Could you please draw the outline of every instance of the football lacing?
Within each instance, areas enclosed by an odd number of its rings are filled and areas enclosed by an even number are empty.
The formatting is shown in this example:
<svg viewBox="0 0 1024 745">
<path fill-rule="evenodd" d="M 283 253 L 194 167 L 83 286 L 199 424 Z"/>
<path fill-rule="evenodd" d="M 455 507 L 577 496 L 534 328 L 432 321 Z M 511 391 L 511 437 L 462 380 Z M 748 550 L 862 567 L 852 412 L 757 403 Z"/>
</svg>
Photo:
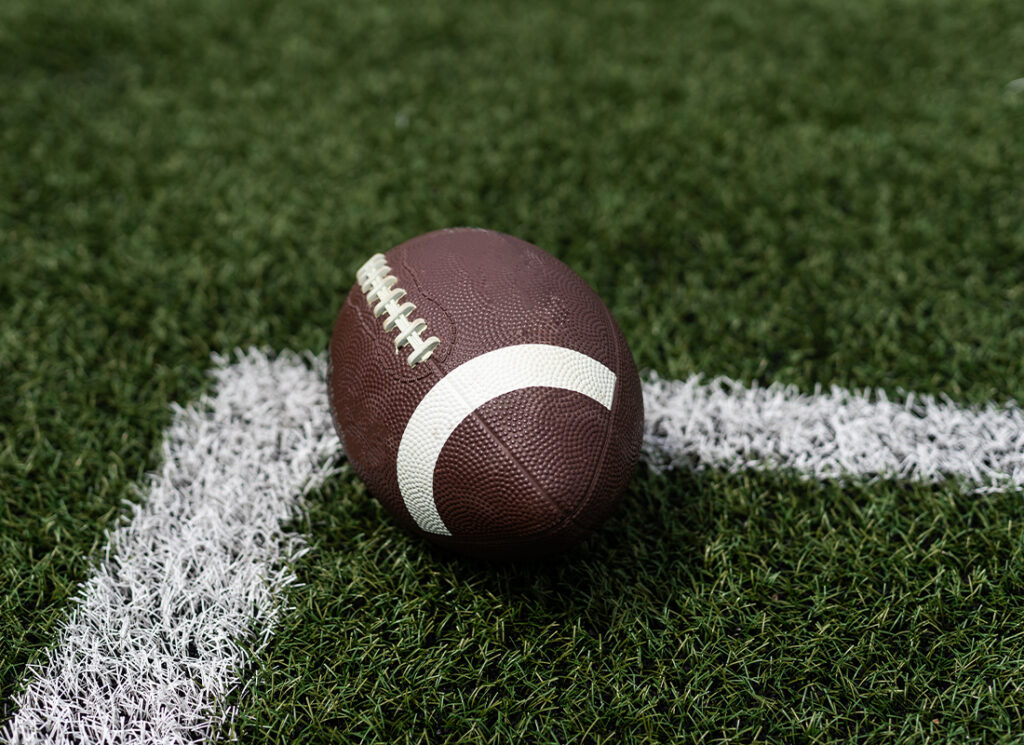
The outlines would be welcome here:
<svg viewBox="0 0 1024 745">
<path fill-rule="evenodd" d="M 411 314 L 416 307 L 412 302 L 399 303 L 406 294 L 405 290 L 395 286 L 398 278 L 393 275 L 384 255 L 375 253 L 357 272 L 357 281 L 376 319 L 385 314 L 383 327 L 386 332 L 398 327 L 399 332 L 394 341 L 396 352 L 404 346 L 411 346 L 407 364 L 411 367 L 429 358 L 441 342 L 436 336 L 423 339 L 422 334 L 426 331 L 427 323 L 423 318 L 412 318 Z"/>
</svg>

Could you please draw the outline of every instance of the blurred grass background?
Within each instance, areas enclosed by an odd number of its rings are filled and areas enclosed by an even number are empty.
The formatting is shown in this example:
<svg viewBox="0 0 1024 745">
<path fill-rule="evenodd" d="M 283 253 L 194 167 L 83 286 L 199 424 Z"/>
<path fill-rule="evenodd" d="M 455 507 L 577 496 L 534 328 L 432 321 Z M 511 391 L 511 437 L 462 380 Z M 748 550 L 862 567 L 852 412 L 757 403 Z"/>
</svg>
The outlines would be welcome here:
<svg viewBox="0 0 1024 745">
<path fill-rule="evenodd" d="M 1024 10 L 1017 2 L 817 1 L 420 3 L 145 0 L 135 3 L 8 0 L 0 8 L 0 579 L 0 710 L 6 717 L 25 664 L 51 644 L 70 597 L 134 483 L 153 465 L 170 404 L 201 392 L 210 353 L 243 345 L 322 350 L 354 270 L 368 254 L 438 226 L 477 225 L 514 233 L 565 259 L 599 291 L 621 323 L 640 366 L 673 378 L 697 371 L 740 379 L 946 393 L 961 402 L 1024 400 L 1024 97 L 1006 84 L 1024 76 Z M 306 529 L 317 549 L 298 568 L 304 582 L 234 726 L 243 741 L 543 742 L 802 741 L 1013 742 L 1021 739 L 1024 608 L 1019 494 L 971 496 L 948 487 L 813 485 L 770 474 L 640 474 L 621 510 L 602 534 L 554 567 L 485 568 L 439 556 L 395 529 L 350 477 L 312 497 Z"/>
</svg>

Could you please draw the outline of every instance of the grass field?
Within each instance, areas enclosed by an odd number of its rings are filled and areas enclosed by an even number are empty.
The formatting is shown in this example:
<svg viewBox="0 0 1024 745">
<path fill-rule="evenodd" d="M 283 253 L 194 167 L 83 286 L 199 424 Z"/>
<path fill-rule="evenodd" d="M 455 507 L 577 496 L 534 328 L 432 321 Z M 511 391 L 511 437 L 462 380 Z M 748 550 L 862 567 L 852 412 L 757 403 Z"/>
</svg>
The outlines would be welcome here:
<svg viewBox="0 0 1024 745">
<path fill-rule="evenodd" d="M 967 405 L 1024 399 L 1024 95 L 1007 84 L 1024 76 L 1024 9 L 1019 2 L 815 1 L 422 3 L 235 0 L 143 0 L 128 4 L 50 0 L 8 0 L 0 6 L 0 587 L 0 720 L 10 719 L 25 667 L 53 645 L 71 600 L 145 473 L 156 467 L 171 403 L 192 401 L 206 389 L 210 355 L 243 345 L 321 352 L 354 271 L 369 254 L 436 227 L 476 224 L 522 236 L 566 260 L 602 295 L 623 328 L 640 367 L 674 379 L 696 372 L 741 380 L 935 393 Z M 809 482 L 783 473 L 640 469 L 620 510 L 600 534 L 553 566 L 485 567 L 439 554 L 397 529 L 353 476 L 339 475 L 313 494 L 295 528 L 310 536 L 280 627 L 262 655 L 229 732 L 244 742 L 576 743 L 665 742 L 1024 742 L 1024 523 L 1019 492 L 974 495 L 955 484 Z"/>
</svg>

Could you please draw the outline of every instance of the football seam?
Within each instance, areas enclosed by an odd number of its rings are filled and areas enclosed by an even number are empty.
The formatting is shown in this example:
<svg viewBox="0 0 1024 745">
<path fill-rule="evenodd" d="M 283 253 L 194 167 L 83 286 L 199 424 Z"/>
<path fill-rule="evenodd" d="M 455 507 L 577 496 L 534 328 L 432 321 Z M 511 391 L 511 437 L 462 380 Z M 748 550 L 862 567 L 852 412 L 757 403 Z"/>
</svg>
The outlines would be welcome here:
<svg viewBox="0 0 1024 745">
<path fill-rule="evenodd" d="M 621 401 L 622 374 L 621 365 L 621 354 L 618 335 L 614 319 L 610 311 L 602 300 L 601 304 L 605 312 L 606 322 L 614 342 L 616 383 L 611 406 L 609 410 L 609 420 L 604 432 L 604 440 L 591 481 L 584 495 L 575 509 L 571 511 L 555 526 L 549 531 L 544 533 L 545 536 L 554 535 L 564 529 L 566 525 L 577 517 L 584 509 L 590 505 L 597 483 L 604 469 L 615 421 L 616 410 Z M 592 531 L 593 527 L 589 526 L 588 532 Z"/>
<path fill-rule="evenodd" d="M 558 522 L 548 528 L 526 536 L 501 540 L 501 544 L 513 547 L 527 541 L 541 540 L 558 534 L 585 509 L 590 505 L 596 485 L 604 468 L 614 426 L 616 410 L 621 401 L 621 370 L 616 375 L 616 387 L 609 413 L 608 426 L 604 428 L 602 447 L 589 485 L 576 506 L 570 510 L 564 510 L 552 499 L 533 474 L 517 457 L 485 420 L 480 415 L 478 409 L 473 411 L 472 416 L 520 469 L 520 471 L 549 503 L 559 517 Z M 610 328 L 614 341 L 616 369 L 621 366 L 621 353 L 619 340 L 610 311 L 605 308 L 606 320 Z M 461 536 L 450 536 L 462 545 L 495 545 L 492 538 L 472 538 Z M 430 361 L 435 368 L 435 372 L 440 373 L 436 362 Z M 588 526 L 588 533 L 592 531 L 592 527 Z"/>
<path fill-rule="evenodd" d="M 531 471 L 526 467 L 488 423 L 480 416 L 478 408 L 472 410 L 471 416 L 484 430 L 491 439 L 498 444 L 500 448 L 510 459 L 535 489 L 553 509 L 556 515 L 562 515 L 562 511 L 554 500 L 543 487 Z M 428 364 L 432 366 L 439 380 L 447 374 L 442 373 L 438 364 L 435 360 L 427 360 Z M 452 390 L 465 402 L 460 390 L 453 387 Z M 537 534 L 530 534 L 539 536 L 548 535 L 548 530 Z"/>
<path fill-rule="evenodd" d="M 591 504 L 595 488 L 604 468 L 614 427 L 616 410 L 621 401 L 621 366 L 622 356 L 620 348 L 620 341 L 614 319 L 609 309 L 601 302 L 605 317 L 606 327 L 613 342 L 616 377 L 616 386 L 609 414 L 608 426 L 604 428 L 603 441 L 589 485 L 576 506 L 570 510 L 563 510 L 541 485 L 533 473 L 521 462 L 487 422 L 481 416 L 478 409 L 473 409 L 472 416 L 508 456 L 559 517 L 556 523 L 549 528 L 521 537 L 530 541 L 544 539 L 558 534 L 584 510 Z M 451 536 L 466 545 L 486 545 L 494 543 L 492 538 L 481 538 L 475 539 Z M 431 367 L 439 379 L 444 376 L 437 361 L 429 358 L 427 367 Z M 510 546 L 518 545 L 522 540 L 509 538 L 501 542 Z M 588 526 L 586 534 L 592 532 L 592 526 Z"/>
</svg>

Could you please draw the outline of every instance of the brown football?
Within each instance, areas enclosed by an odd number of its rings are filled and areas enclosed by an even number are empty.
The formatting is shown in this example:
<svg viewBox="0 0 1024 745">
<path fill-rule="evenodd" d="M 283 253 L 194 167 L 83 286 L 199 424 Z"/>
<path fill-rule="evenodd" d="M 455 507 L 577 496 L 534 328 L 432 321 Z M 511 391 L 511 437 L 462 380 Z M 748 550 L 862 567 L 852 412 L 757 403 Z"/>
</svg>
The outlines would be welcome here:
<svg viewBox="0 0 1024 745">
<path fill-rule="evenodd" d="M 328 384 L 332 417 L 350 463 L 371 492 L 402 526 L 447 548 L 481 558 L 535 558 L 562 550 L 591 532 L 609 514 L 624 489 L 638 458 L 643 428 L 643 404 L 638 373 L 626 341 L 611 314 L 594 291 L 566 265 L 539 248 L 515 237 L 487 230 L 459 228 L 430 232 L 370 258 L 360 269 L 332 330 Z"/>
</svg>

